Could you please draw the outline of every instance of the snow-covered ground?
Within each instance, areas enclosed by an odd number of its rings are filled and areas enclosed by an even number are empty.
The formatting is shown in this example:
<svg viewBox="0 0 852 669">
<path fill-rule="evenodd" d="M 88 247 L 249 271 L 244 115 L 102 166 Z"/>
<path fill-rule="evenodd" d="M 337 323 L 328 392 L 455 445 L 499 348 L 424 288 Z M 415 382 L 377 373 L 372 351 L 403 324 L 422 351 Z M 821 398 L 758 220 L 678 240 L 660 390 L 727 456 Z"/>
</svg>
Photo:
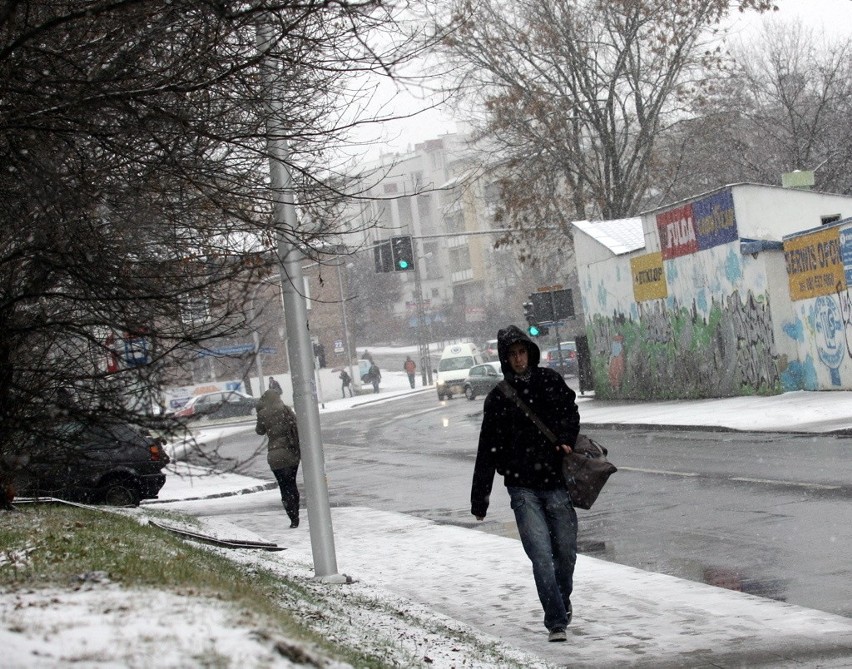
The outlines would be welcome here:
<svg viewBox="0 0 852 669">
<path fill-rule="evenodd" d="M 525 666 L 757 666 L 793 666 L 795 658 L 811 658 L 798 666 L 852 667 L 852 619 L 580 556 L 578 560 L 574 619 L 567 644 L 547 644 L 528 563 L 518 541 L 462 528 L 443 526 L 412 517 L 362 508 L 332 509 L 337 561 L 341 571 L 356 582 L 330 585 L 314 578 L 309 523 L 291 531 L 275 516 L 260 514 L 248 528 L 209 522 L 205 530 L 221 537 L 274 541 L 287 548 L 283 552 L 221 551 L 250 568 L 264 567 L 300 581 L 314 593 L 320 605 L 297 604 L 318 631 L 354 645 L 375 644 L 387 652 L 388 666 L 458 667 Z M 179 667 L 194 666 L 285 667 L 310 665 L 312 648 L 304 648 L 305 662 L 293 661 L 292 643 L 277 631 L 259 630 L 257 621 L 235 612 L 223 602 L 186 594 L 166 593 L 142 597 L 97 579 L 74 588 L 4 594 L 0 600 L 0 664 L 4 667 Z M 756 430 L 820 432 L 852 428 L 852 393 L 796 393 L 777 396 L 655 403 L 605 403 L 589 398 L 577 398 L 584 423 L 703 425 Z M 203 517 L 223 504 L 234 510 L 257 495 L 278 495 L 266 484 L 246 476 L 171 476 L 161 494 L 161 503 L 133 511 L 141 518 L 152 509 L 167 509 Z M 339 411 L 363 402 L 384 401 L 425 389 L 410 390 L 405 374 L 388 372 L 380 394 L 328 401 L 323 411 Z M 203 426 L 197 438 L 212 439 L 231 426 Z"/>
</svg>

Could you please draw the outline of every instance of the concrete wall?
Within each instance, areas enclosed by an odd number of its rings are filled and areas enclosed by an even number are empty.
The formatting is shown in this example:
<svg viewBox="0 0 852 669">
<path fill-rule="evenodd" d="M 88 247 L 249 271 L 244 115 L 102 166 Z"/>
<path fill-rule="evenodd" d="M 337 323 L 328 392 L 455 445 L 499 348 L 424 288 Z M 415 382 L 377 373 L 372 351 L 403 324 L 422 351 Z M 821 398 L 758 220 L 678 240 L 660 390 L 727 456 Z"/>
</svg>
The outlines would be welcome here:
<svg viewBox="0 0 852 669">
<path fill-rule="evenodd" d="M 791 301 L 785 253 L 779 248 L 781 240 L 826 216 L 852 212 L 852 198 L 741 184 L 642 215 L 645 249 L 615 256 L 606 246 L 581 231 L 575 232 L 582 297 L 596 392 L 599 397 L 629 399 L 708 397 L 774 393 L 798 388 L 823 389 L 828 379 L 847 378 L 852 388 L 852 359 L 841 351 L 843 311 L 852 322 L 852 300 L 822 295 Z M 745 252 L 741 241 L 752 239 L 774 242 L 753 252 Z"/>
<path fill-rule="evenodd" d="M 852 275 L 852 221 L 845 222 L 786 237 L 784 243 L 787 266 L 788 289 L 792 299 L 791 315 L 783 324 L 781 338 L 796 345 L 798 353 L 796 362 L 789 367 L 785 379 L 785 388 L 799 388 L 807 390 L 852 390 L 852 303 L 848 283 Z"/>
</svg>

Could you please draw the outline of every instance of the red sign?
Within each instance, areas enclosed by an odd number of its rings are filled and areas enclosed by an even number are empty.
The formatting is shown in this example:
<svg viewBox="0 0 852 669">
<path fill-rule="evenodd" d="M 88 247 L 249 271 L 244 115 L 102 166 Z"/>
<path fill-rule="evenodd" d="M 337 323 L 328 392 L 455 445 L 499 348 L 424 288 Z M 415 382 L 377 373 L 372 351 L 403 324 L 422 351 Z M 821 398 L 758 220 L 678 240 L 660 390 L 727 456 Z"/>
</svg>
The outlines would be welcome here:
<svg viewBox="0 0 852 669">
<path fill-rule="evenodd" d="M 658 214 L 656 218 L 660 240 L 662 259 L 666 260 L 694 253 L 698 250 L 698 243 L 695 230 L 693 212 L 691 203 Z"/>
<path fill-rule="evenodd" d="M 119 369 L 119 359 L 115 349 L 116 343 L 116 338 L 114 333 L 110 333 L 105 340 L 105 346 L 107 353 L 106 371 L 109 373 L 116 373 Z"/>
</svg>

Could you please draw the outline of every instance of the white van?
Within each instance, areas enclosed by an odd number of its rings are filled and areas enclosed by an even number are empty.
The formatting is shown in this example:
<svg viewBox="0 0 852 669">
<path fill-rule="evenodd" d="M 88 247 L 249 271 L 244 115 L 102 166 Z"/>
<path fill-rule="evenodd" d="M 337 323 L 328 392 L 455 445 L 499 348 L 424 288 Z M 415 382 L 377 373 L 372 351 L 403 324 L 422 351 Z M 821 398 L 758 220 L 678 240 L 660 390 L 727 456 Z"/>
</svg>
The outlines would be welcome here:
<svg viewBox="0 0 852 669">
<path fill-rule="evenodd" d="M 471 343 L 460 343 L 446 346 L 443 351 L 438 367 L 436 381 L 437 393 L 439 400 L 451 398 L 454 392 L 462 394 L 464 383 L 471 367 L 486 362 L 478 347 Z"/>
</svg>

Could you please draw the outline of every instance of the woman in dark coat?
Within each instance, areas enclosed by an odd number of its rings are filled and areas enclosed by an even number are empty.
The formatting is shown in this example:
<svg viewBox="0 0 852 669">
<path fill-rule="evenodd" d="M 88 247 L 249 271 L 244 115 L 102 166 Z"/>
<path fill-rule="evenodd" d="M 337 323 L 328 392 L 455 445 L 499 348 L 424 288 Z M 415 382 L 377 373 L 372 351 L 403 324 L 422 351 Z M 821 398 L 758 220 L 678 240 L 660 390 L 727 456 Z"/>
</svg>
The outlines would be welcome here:
<svg viewBox="0 0 852 669">
<path fill-rule="evenodd" d="M 296 480 L 297 473 L 300 462 L 300 450 L 296 414 L 282 401 L 280 391 L 270 389 L 263 394 L 258 402 L 256 432 L 261 435 L 267 435 L 267 461 L 278 483 L 283 504 L 291 522 L 290 528 L 297 528 L 299 524 L 299 510 L 300 498 Z"/>
</svg>

